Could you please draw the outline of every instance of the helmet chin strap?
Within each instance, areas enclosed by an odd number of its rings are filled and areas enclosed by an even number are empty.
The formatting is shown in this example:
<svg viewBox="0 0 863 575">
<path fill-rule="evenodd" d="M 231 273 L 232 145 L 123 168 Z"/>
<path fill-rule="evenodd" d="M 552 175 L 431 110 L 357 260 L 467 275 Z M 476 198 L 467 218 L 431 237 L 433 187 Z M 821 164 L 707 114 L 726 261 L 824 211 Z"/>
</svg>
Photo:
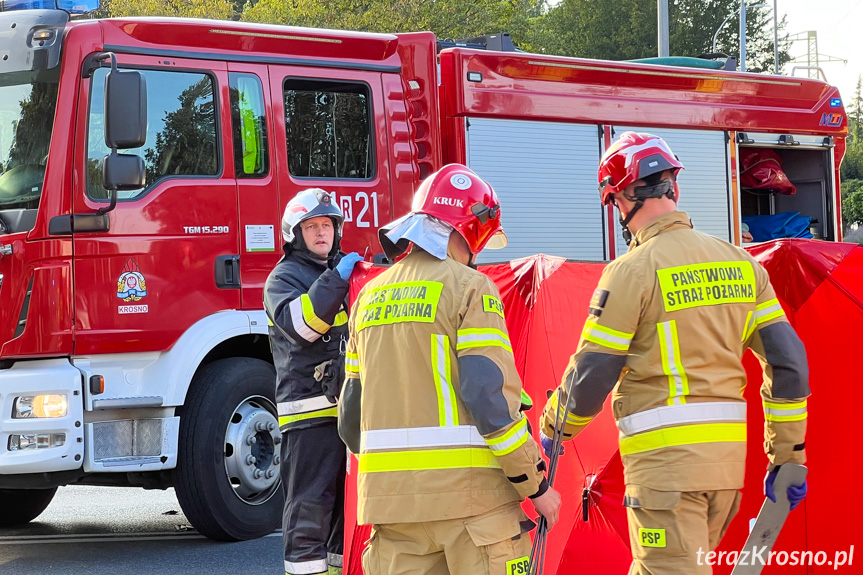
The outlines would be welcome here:
<svg viewBox="0 0 863 575">
<path fill-rule="evenodd" d="M 620 212 L 620 206 L 618 206 L 619 219 L 622 229 L 622 235 L 628 247 L 633 239 L 633 235 L 628 228 L 628 225 L 636 213 L 643 207 L 644 203 L 646 199 L 668 197 L 674 201 L 674 180 L 665 179 L 652 186 L 640 186 L 635 188 L 632 195 L 623 192 L 624 197 L 629 201 L 635 203 L 625 219 Z"/>
</svg>

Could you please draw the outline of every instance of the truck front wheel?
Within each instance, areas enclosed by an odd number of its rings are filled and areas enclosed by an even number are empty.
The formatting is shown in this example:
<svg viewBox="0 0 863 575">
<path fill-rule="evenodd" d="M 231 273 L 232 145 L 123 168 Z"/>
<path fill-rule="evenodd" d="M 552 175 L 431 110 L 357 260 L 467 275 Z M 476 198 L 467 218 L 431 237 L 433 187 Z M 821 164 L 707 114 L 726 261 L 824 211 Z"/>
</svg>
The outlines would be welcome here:
<svg viewBox="0 0 863 575">
<path fill-rule="evenodd" d="M 280 525 L 283 507 L 283 498 L 279 476 L 279 444 L 281 440 L 275 403 L 275 371 L 272 365 L 261 360 L 249 358 L 230 358 L 216 361 L 201 368 L 192 381 L 180 422 L 178 460 L 174 475 L 174 485 L 179 502 L 188 520 L 200 533 L 212 539 L 226 541 L 248 540 L 269 534 Z"/>
<path fill-rule="evenodd" d="M 9 527 L 28 523 L 37 517 L 48 507 L 58 489 L 54 487 L 49 489 L 0 489 L 0 527 Z"/>
</svg>

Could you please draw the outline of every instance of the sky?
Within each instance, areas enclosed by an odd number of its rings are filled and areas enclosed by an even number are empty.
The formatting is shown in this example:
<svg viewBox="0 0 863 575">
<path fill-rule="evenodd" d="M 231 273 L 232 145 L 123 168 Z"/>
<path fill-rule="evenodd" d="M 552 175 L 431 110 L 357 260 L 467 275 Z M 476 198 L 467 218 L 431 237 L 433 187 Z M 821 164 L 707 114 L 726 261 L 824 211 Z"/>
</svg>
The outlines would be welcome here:
<svg viewBox="0 0 863 575">
<path fill-rule="evenodd" d="M 821 66 L 825 73 L 829 83 L 838 87 L 844 103 L 848 105 L 854 95 L 857 79 L 863 72 L 863 44 L 860 39 L 863 34 L 863 0 L 776 0 L 779 17 L 787 13 L 786 31 L 792 35 L 814 29 L 817 33 L 819 54 L 847 59 L 847 64 L 840 62 L 822 62 Z M 800 56 L 805 57 L 807 50 L 806 42 L 799 41 L 792 43 L 789 53 L 793 57 Z M 774 0 L 763 0 L 769 7 Z M 806 71 L 797 70 L 797 75 L 804 75 Z M 786 73 L 790 73 L 792 64 L 786 68 Z"/>
</svg>

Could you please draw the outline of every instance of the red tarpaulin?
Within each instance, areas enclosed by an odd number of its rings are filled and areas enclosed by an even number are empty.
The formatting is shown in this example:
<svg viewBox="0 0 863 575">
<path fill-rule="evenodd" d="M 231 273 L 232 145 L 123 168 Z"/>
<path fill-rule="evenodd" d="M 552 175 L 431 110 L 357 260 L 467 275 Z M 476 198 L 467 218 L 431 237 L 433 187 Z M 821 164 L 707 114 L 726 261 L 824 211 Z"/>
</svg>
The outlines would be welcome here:
<svg viewBox="0 0 863 575">
<path fill-rule="evenodd" d="M 841 458 L 842 432 L 849 427 L 841 411 L 827 407 L 842 386 L 852 384 L 848 358 L 854 353 L 856 327 L 863 324 L 863 247 L 807 240 L 781 240 L 750 248 L 750 252 L 766 267 L 789 318 L 806 344 L 810 366 L 813 397 L 809 404 L 809 428 L 807 443 L 810 471 L 810 496 L 789 519 L 774 550 L 824 552 L 831 563 L 837 551 L 849 551 L 858 530 L 849 513 L 841 514 L 843 497 L 851 496 L 851 481 L 831 485 L 828 479 L 846 477 L 854 465 Z M 504 264 L 482 266 L 480 270 L 493 278 L 501 293 L 517 366 L 536 407 L 527 414 L 535 433 L 547 391 L 557 386 L 577 343 L 590 298 L 605 264 L 576 262 L 540 255 Z M 566 451 L 559 463 L 555 487 L 564 497 L 560 521 L 549 536 L 545 575 L 626 575 L 630 561 L 626 514 L 622 504 L 624 490 L 622 467 L 617 448 L 617 433 L 608 401 L 602 412 L 574 441 L 566 444 Z M 745 360 L 750 383 L 747 387 L 749 444 L 746 481 L 740 512 L 718 550 L 741 549 L 748 533 L 750 519 L 754 518 L 763 500 L 762 483 L 767 460 L 763 452 L 763 416 L 759 392 L 762 376 L 758 362 L 750 355 Z M 369 526 L 356 526 L 356 459 L 352 457 L 346 509 L 346 575 L 362 575 L 360 556 L 369 532 Z M 833 571 L 832 565 L 806 567 L 789 565 L 767 567 L 763 572 L 790 575 Z M 365 267 L 352 277 L 351 300 L 363 284 L 383 269 Z M 716 575 L 730 573 L 731 567 L 725 565 L 714 568 Z M 863 569 L 841 566 L 839 572 L 858 573 Z M 583 516 L 583 503 L 588 507 L 587 522 Z M 532 514 L 532 506 L 527 502 L 525 510 Z"/>
</svg>

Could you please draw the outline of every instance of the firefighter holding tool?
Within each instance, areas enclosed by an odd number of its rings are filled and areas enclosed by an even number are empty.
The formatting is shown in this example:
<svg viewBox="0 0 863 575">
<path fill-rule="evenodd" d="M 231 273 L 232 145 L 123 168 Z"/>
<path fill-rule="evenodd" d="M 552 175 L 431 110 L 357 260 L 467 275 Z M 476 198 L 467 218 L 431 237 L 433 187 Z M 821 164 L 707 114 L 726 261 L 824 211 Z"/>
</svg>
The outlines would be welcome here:
<svg viewBox="0 0 863 575">
<path fill-rule="evenodd" d="M 411 212 L 380 230 L 381 245 L 391 261 L 409 249 L 409 254 L 363 287 L 352 309 L 344 391 L 339 402 L 339 432 L 359 460 L 358 489 L 358 522 L 373 525 L 370 543 L 362 558 L 365 575 L 392 575 L 416 573 L 460 575 L 526 573 L 531 547 L 529 532 L 534 526 L 519 506 L 526 496 L 552 526 L 557 520 L 561 496 L 548 486 L 539 447 L 530 436 L 522 408 L 521 388 L 504 319 L 504 311 L 497 288 L 489 278 L 471 267 L 481 249 L 505 246 L 499 201 L 491 187 L 465 166 L 451 164 L 428 177 L 415 194 Z"/>
<path fill-rule="evenodd" d="M 268 278 L 264 294 L 264 304 L 270 323 L 269 333 L 277 375 L 277 395 L 279 422 L 283 439 L 280 452 L 282 485 L 286 500 L 283 517 L 284 567 L 287 575 L 341 574 L 343 557 L 344 493 L 347 454 L 337 432 L 336 404 L 344 374 L 344 353 L 348 337 L 346 303 L 349 287 L 348 279 L 361 256 L 355 253 L 344 255 L 339 252 L 343 215 L 329 194 L 317 188 L 301 191 L 288 203 L 282 221 L 285 254 Z"/>
<path fill-rule="evenodd" d="M 616 204 L 631 250 L 606 266 L 592 299 L 577 349 L 559 387 L 546 404 L 541 423 L 543 447 L 550 453 L 556 413 L 563 425 L 562 440 L 574 438 L 600 411 L 607 395 L 612 392 L 612 410 L 618 426 L 626 487 L 625 499 L 633 560 L 630 575 L 709 575 L 710 565 L 698 565 L 696 553 L 714 550 L 738 509 L 746 455 L 746 405 L 741 393 L 747 380 L 740 360 L 747 347 L 760 359 L 765 373 L 761 393 L 766 421 L 765 444 L 770 468 L 764 485 L 770 497 L 777 468 L 784 463 L 804 463 L 808 387 L 808 371 L 805 348 L 788 322 L 771 285 L 766 271 L 742 249 L 693 229 L 690 219 L 676 208 L 679 192 L 676 173 L 684 167 L 661 138 L 627 131 L 603 154 L 598 174 L 603 205 Z M 787 489 L 792 508 L 806 495 L 806 483 Z"/>
</svg>

